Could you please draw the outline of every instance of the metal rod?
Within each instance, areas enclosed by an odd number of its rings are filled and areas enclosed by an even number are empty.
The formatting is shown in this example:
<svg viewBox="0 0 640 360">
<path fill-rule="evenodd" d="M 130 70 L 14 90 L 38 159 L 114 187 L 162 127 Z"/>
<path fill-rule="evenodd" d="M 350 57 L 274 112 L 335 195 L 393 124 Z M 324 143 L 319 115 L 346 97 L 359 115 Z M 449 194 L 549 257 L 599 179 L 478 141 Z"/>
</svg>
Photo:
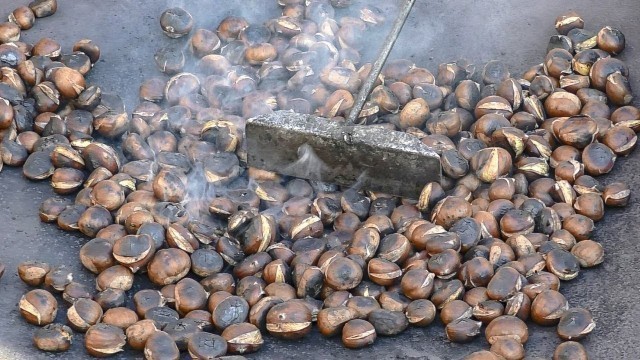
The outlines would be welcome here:
<svg viewBox="0 0 640 360">
<path fill-rule="evenodd" d="M 409 14 L 416 0 L 407 0 L 401 9 L 394 23 L 391 31 L 388 35 L 384 42 L 377 59 L 374 63 L 370 72 L 364 83 L 362 85 L 356 99 L 352 109 L 347 120 L 347 125 L 354 125 L 359 115 L 362 110 L 367 99 L 374 86 L 377 79 L 386 61 Z"/>
</svg>

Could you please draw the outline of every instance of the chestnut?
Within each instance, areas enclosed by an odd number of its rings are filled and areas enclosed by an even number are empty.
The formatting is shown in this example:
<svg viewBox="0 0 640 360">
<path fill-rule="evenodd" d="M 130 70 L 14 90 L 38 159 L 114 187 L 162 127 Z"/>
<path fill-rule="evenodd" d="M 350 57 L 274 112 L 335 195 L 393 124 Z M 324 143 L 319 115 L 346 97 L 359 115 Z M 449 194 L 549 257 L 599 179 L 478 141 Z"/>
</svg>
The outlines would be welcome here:
<svg viewBox="0 0 640 360">
<path fill-rule="evenodd" d="M 518 341 L 522 344 L 526 343 L 528 339 L 528 329 L 526 324 L 520 319 L 514 316 L 503 315 L 490 322 L 485 331 L 485 335 L 488 342 L 492 345 L 498 341 L 505 338 L 510 338 Z"/>
<path fill-rule="evenodd" d="M 212 322 L 217 329 L 223 330 L 230 325 L 244 322 L 247 320 L 249 312 L 249 305 L 245 299 L 239 296 L 231 295 L 227 293 L 219 291 L 210 296 L 208 302 L 208 308 L 212 313 Z"/>
<path fill-rule="evenodd" d="M 374 343 L 376 339 L 376 331 L 373 325 L 368 321 L 360 319 L 352 319 L 345 324 L 342 330 L 342 341 L 344 346 L 348 348 L 355 349 L 368 346 Z"/>
<path fill-rule="evenodd" d="M 90 356 L 103 357 L 112 355 L 122 351 L 126 343 L 126 337 L 122 329 L 112 325 L 100 323 L 92 326 L 88 329 L 85 335 L 85 347 Z"/>
<path fill-rule="evenodd" d="M 61 292 L 64 291 L 65 287 L 73 281 L 73 275 L 71 271 L 65 265 L 61 265 L 53 268 L 45 275 L 44 283 L 47 287 L 52 289 L 57 292 Z"/>
<path fill-rule="evenodd" d="M 165 10 L 160 17 L 160 24 L 163 31 L 169 38 L 179 38 L 188 34 L 193 29 L 193 19 L 190 13 L 183 9 L 178 7 Z"/>
<path fill-rule="evenodd" d="M 601 141 L 608 147 L 618 156 L 625 156 L 635 149 L 637 141 L 637 137 L 635 133 L 632 129 L 625 126 L 614 126 L 606 131 Z"/>
<path fill-rule="evenodd" d="M 205 307 L 207 300 L 207 294 L 202 285 L 192 279 L 186 278 L 181 280 L 176 284 L 175 291 L 175 307 L 178 312 L 183 315 L 195 310 L 202 309 Z"/>
<path fill-rule="evenodd" d="M 80 260 L 84 267 L 93 273 L 98 274 L 103 271 L 112 266 L 115 265 L 115 260 L 112 255 L 113 248 L 113 244 L 109 241 L 99 237 L 91 240 L 82 246 L 80 250 Z"/>
<path fill-rule="evenodd" d="M 461 300 L 454 300 L 447 303 L 442 309 L 440 315 L 442 322 L 446 325 L 454 321 L 466 318 L 470 318 L 472 315 L 472 308 L 465 302 Z"/>
<path fill-rule="evenodd" d="M 126 330 L 126 336 L 128 345 L 135 350 L 143 350 L 147 341 L 151 335 L 160 330 L 157 324 L 154 320 L 144 319 L 146 320 L 141 320 L 129 326 Z"/>
<path fill-rule="evenodd" d="M 448 340 L 455 343 L 467 343 L 472 341 L 476 336 L 480 334 L 480 330 L 482 323 L 478 321 L 475 321 L 469 318 L 462 318 L 454 321 L 446 325 L 445 330 L 445 334 Z"/>
<path fill-rule="evenodd" d="M 355 319 L 358 315 L 357 311 L 347 306 L 337 306 L 323 309 L 319 312 L 317 317 L 318 327 L 322 335 L 327 337 L 336 335 L 340 332 L 345 324 L 351 320 Z"/>
<path fill-rule="evenodd" d="M 41 18 L 50 16 L 54 14 L 57 10 L 57 0 L 36 0 L 31 2 L 28 6 L 33 12 L 36 18 Z"/>
<path fill-rule="evenodd" d="M 148 310 L 147 311 L 144 316 L 145 319 L 154 321 L 158 326 L 159 330 L 171 324 L 176 323 L 179 319 L 179 314 L 174 310 L 168 307 L 162 306 L 158 306 L 160 307 L 155 307 Z"/>
<path fill-rule="evenodd" d="M 125 302 L 125 294 L 124 290 L 120 289 L 109 288 L 93 296 L 94 300 L 105 310 L 111 308 L 119 307 L 124 306 Z"/>
<path fill-rule="evenodd" d="M 515 339 L 506 337 L 500 339 L 493 343 L 491 347 L 491 351 L 497 355 L 501 356 L 506 359 L 514 360 L 519 359 L 524 359 L 525 355 L 525 350 L 521 342 Z"/>
<path fill-rule="evenodd" d="M 79 71 L 67 67 L 63 67 L 55 70 L 52 74 L 52 81 L 60 93 L 61 96 L 68 99 L 73 99 L 79 96 L 85 89 L 86 85 L 84 77 Z"/>
<path fill-rule="evenodd" d="M 191 264 L 189 256 L 184 250 L 173 248 L 159 250 L 148 264 L 147 269 L 149 278 L 155 285 L 166 285 L 175 283 L 187 275 L 190 269 Z"/>
<path fill-rule="evenodd" d="M 269 332 L 273 336 L 285 339 L 298 339 L 303 337 L 311 331 L 311 323 L 312 317 L 311 312 L 308 307 L 303 304 L 298 302 L 289 301 L 273 306 L 269 311 L 266 320 L 266 328 Z"/>
<path fill-rule="evenodd" d="M 182 318 L 172 323 L 168 324 L 162 328 L 162 331 L 166 332 L 172 339 L 177 346 L 179 350 L 183 351 L 187 349 L 188 343 L 189 338 L 195 333 L 202 332 L 197 321 L 196 320 L 187 318 Z"/>
<path fill-rule="evenodd" d="M 104 312 L 98 303 L 90 299 L 78 299 L 67 311 L 67 320 L 72 328 L 77 331 L 84 332 L 94 325 L 101 321 Z"/>
<path fill-rule="evenodd" d="M 573 11 L 571 11 L 561 15 L 556 18 L 555 27 L 558 33 L 565 35 L 569 33 L 573 29 L 582 29 L 584 26 L 584 21 L 580 15 Z"/>
<path fill-rule="evenodd" d="M 39 216 L 41 221 L 46 222 L 56 222 L 59 215 L 61 213 L 65 210 L 68 205 L 70 205 L 69 201 L 65 199 L 56 197 L 52 197 L 45 200 L 41 205 L 39 209 Z"/>
<path fill-rule="evenodd" d="M 203 332 L 199 332 L 192 335 L 188 342 L 187 348 L 190 358 L 202 360 L 221 357 L 227 353 L 228 346 L 226 340 L 219 335 Z"/>
<path fill-rule="evenodd" d="M 264 341 L 263 340 L 260 330 L 255 325 L 248 323 L 240 323 L 238 324 L 232 324 L 223 331 L 221 335 L 224 340 L 226 340 L 227 346 L 227 351 L 232 354 L 241 354 L 257 352 L 261 348 Z"/>
<path fill-rule="evenodd" d="M 496 318 L 505 314 L 505 309 L 503 305 L 499 302 L 495 300 L 486 300 L 478 303 L 471 309 L 473 317 L 478 320 L 485 324 L 488 324 Z"/>
<path fill-rule="evenodd" d="M 18 305 L 21 314 L 26 321 L 35 325 L 41 326 L 51 324 L 55 319 L 57 312 L 57 301 L 48 291 L 40 289 L 36 289 L 25 294 L 20 300 Z"/>
<path fill-rule="evenodd" d="M 409 323 L 415 326 L 427 326 L 432 323 L 435 318 L 436 314 L 436 308 L 434 304 L 430 301 L 426 299 L 420 299 L 412 301 L 406 308 L 405 314 Z"/>
<path fill-rule="evenodd" d="M 91 291 L 88 287 L 80 283 L 76 282 L 70 282 L 65 288 L 62 294 L 63 299 L 70 304 L 76 303 L 75 302 L 80 299 L 90 299 L 94 296 Z"/>
<path fill-rule="evenodd" d="M 33 11 L 30 7 L 24 6 L 20 6 L 15 9 L 9 16 L 9 21 L 19 26 L 21 30 L 28 30 L 32 28 L 35 22 L 35 15 Z"/>
<path fill-rule="evenodd" d="M 582 160 L 585 167 L 585 171 L 587 174 L 595 176 L 608 173 L 613 169 L 617 157 L 613 151 L 606 145 L 599 143 L 593 143 L 584 148 L 582 155 Z"/>
<path fill-rule="evenodd" d="M 522 287 L 522 277 L 518 271 L 510 267 L 503 267 L 498 269 L 493 277 L 489 282 L 487 286 L 487 294 L 491 299 L 503 301 L 516 294 Z"/>
<path fill-rule="evenodd" d="M 18 274 L 21 280 L 27 284 L 31 286 L 38 286 L 43 284 L 45 279 L 46 274 L 51 270 L 51 266 L 46 263 L 35 261 L 26 261 L 18 264 Z"/>
<path fill-rule="evenodd" d="M 218 35 L 222 40 L 228 42 L 237 39 L 243 30 L 249 26 L 249 24 L 246 19 L 242 18 L 243 17 L 228 16 L 221 21 L 217 29 Z"/>
<path fill-rule="evenodd" d="M 180 357 L 180 351 L 173 339 L 169 334 L 163 331 L 158 331 L 149 336 L 145 344 L 144 349 L 145 358 L 149 360 L 158 360 L 162 359 L 173 360 L 178 360 Z"/>
<path fill-rule="evenodd" d="M 104 228 L 112 224 L 113 220 L 111 215 L 108 210 L 101 206 L 93 206 L 88 208 L 87 208 L 78 220 L 78 230 L 84 234 L 88 236 L 92 237 L 96 236 L 99 231 Z"/>
<path fill-rule="evenodd" d="M 52 163 L 51 164 L 50 154 L 44 151 L 36 151 L 31 153 L 23 165 L 23 173 L 26 178 L 32 180 L 43 180 L 49 178 L 53 174 L 55 169 Z"/>
<path fill-rule="evenodd" d="M 408 326 L 408 321 L 404 313 L 397 311 L 392 311 L 384 309 L 376 309 L 370 313 L 367 320 L 373 325 L 377 334 L 384 336 L 394 336 L 404 331 Z"/>
<path fill-rule="evenodd" d="M 19 41 L 21 33 L 20 32 L 21 29 L 19 25 L 13 22 L 5 22 L 0 24 L 0 43 L 4 44 L 5 43 L 11 43 Z"/>
<path fill-rule="evenodd" d="M 114 265 L 101 272 L 96 278 L 96 287 L 98 291 L 103 291 L 109 288 L 120 289 L 124 291 L 130 290 L 133 285 L 134 276 L 132 271 L 127 267 L 120 265 Z"/>
<path fill-rule="evenodd" d="M 558 334 L 561 339 L 566 341 L 571 340 L 581 340 L 593 331 L 596 325 L 589 311 L 582 308 L 569 308 L 562 316 L 558 324 L 557 331 Z"/>
<path fill-rule="evenodd" d="M 566 360 L 570 359 L 575 360 L 588 360 L 589 356 L 583 345 L 577 342 L 573 341 L 567 341 L 559 344 L 556 348 L 553 355 L 553 360 Z"/>
<path fill-rule="evenodd" d="M 51 352 L 62 352 L 67 351 L 70 347 L 72 342 L 73 334 L 72 330 L 69 327 L 62 324 L 53 323 L 38 329 L 33 336 L 33 343 L 39 350 Z"/>
<path fill-rule="evenodd" d="M 404 106 L 400 113 L 399 125 L 401 129 L 406 129 L 410 127 L 422 127 L 425 123 L 430 112 L 429 104 L 422 98 L 418 98 L 410 101 Z"/>
<path fill-rule="evenodd" d="M 598 32 L 596 40 L 598 48 L 608 52 L 614 55 L 621 53 L 625 47 L 625 37 L 623 33 L 618 29 L 608 26 L 606 26 Z"/>
<path fill-rule="evenodd" d="M 604 201 L 605 205 L 609 206 L 618 207 L 623 207 L 627 205 L 629 200 L 631 191 L 628 185 L 622 182 L 616 182 L 606 185 L 602 193 L 602 197 Z"/>
<path fill-rule="evenodd" d="M 338 258 L 331 262 L 325 271 L 325 282 L 331 287 L 336 290 L 349 290 L 354 288 L 362 281 L 362 268 L 354 261 L 348 258 Z"/>
<path fill-rule="evenodd" d="M 181 49 L 171 46 L 167 46 L 156 51 L 154 55 L 154 60 L 156 65 L 160 71 L 168 75 L 173 75 L 181 72 L 184 67 L 186 62 L 184 53 Z"/>
<path fill-rule="evenodd" d="M 567 309 L 569 308 L 569 304 L 563 295 L 557 291 L 551 290 L 545 290 L 536 296 L 531 305 L 531 317 L 533 321 L 539 325 L 548 326 L 557 324 L 559 320 Z"/>
<path fill-rule="evenodd" d="M 505 358 L 501 356 L 494 353 L 490 351 L 485 350 L 482 350 L 471 353 L 462 359 L 466 360 L 500 360 Z"/>
</svg>

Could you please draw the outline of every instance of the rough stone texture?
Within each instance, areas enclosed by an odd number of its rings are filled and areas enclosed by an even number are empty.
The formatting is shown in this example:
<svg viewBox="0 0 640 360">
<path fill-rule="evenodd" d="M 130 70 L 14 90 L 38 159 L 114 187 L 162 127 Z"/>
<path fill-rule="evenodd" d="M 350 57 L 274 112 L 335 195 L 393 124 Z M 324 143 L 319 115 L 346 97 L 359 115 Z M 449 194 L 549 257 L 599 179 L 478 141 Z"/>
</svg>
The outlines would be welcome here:
<svg viewBox="0 0 640 360">
<path fill-rule="evenodd" d="M 414 199 L 418 198 L 425 183 L 431 181 L 440 181 L 441 168 L 438 155 L 412 135 L 397 131 L 390 131 L 370 126 L 344 126 L 315 116 L 297 114 L 290 111 L 278 111 L 273 114 L 261 116 L 248 121 L 245 132 L 249 166 L 274 171 L 287 175 L 328 182 L 399 195 Z"/>
<path fill-rule="evenodd" d="M 554 34 L 554 18 L 563 11 L 576 10 L 583 15 L 588 28 L 596 30 L 605 25 L 619 27 L 627 36 L 627 48 L 621 57 L 630 65 L 632 87 L 640 92 L 640 26 L 638 0 L 614 0 L 606 2 L 593 0 L 539 1 L 466 1 L 418 1 L 391 57 L 406 56 L 435 72 L 438 63 L 465 57 L 478 64 L 495 58 L 505 61 L 517 75 L 542 60 L 549 36 Z M 129 109 L 135 106 L 138 86 L 144 77 L 157 74 L 151 57 L 159 46 L 171 42 L 159 30 L 158 17 L 166 6 L 183 5 L 193 13 L 199 26 L 212 28 L 225 15 L 257 13 L 255 20 L 263 20 L 278 13 L 273 0 L 248 0 L 237 2 L 214 0 L 200 1 L 59 0 L 59 12 L 52 17 L 38 20 L 36 26 L 24 36 L 30 42 L 46 35 L 58 39 L 67 51 L 77 39 L 92 38 L 102 47 L 103 54 L 88 80 L 123 96 Z M 93 276 L 82 270 L 77 258 L 80 246 L 88 240 L 84 237 L 63 232 L 52 225 L 40 223 L 36 215 L 40 202 L 53 194 L 47 182 L 33 183 L 24 179 L 19 170 L 5 167 L 0 176 L 0 259 L 8 267 L 0 284 L 0 359 L 52 359 L 52 355 L 39 352 L 32 345 L 31 338 L 36 327 L 29 325 L 19 316 L 17 306 L 20 296 L 29 289 L 17 279 L 16 266 L 21 261 L 33 259 L 72 266 L 77 281 L 92 285 Z M 606 252 L 606 262 L 598 268 L 582 271 L 578 279 L 562 284 L 562 290 L 572 305 L 585 307 L 591 310 L 597 323 L 595 331 L 583 342 L 593 359 L 638 359 L 636 338 L 640 330 L 638 293 L 640 289 L 640 253 L 636 250 L 640 207 L 634 191 L 630 206 L 625 209 L 607 210 L 606 220 L 598 223 L 594 238 L 602 243 Z M 248 358 L 273 359 L 459 359 L 470 352 L 489 347 L 482 336 L 470 344 L 459 345 L 446 342 L 441 324 L 435 324 L 425 329 L 410 329 L 399 337 L 378 339 L 374 346 L 357 351 L 347 350 L 341 346 L 339 338 L 323 339 L 316 330 L 302 341 L 286 342 L 266 336 L 264 349 Z M 527 359 L 549 359 L 559 341 L 554 329 L 530 325 L 530 340 L 526 345 Z M 640 186 L 640 154 L 637 150 L 631 157 L 619 159 L 612 174 L 602 178 L 605 183 L 620 180 L 626 181 L 635 192 Z M 66 359 L 86 359 L 82 336 L 76 333 L 72 349 L 59 357 Z M 28 1 L 0 1 L 0 15 L 5 16 L 16 6 L 25 5 Z M 395 1 L 375 0 L 391 18 Z M 113 359 L 142 359 L 142 353 L 129 351 L 118 355 Z M 62 308 L 57 321 L 65 321 Z M 205 4 L 198 12 L 194 4 Z"/>
</svg>

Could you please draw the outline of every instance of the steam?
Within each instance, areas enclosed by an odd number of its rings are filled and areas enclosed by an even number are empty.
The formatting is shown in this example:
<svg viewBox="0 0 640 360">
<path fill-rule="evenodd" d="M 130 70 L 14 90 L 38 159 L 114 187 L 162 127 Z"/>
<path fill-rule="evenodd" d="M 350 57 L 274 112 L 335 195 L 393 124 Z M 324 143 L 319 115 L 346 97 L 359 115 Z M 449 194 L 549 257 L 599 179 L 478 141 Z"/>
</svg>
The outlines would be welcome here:
<svg viewBox="0 0 640 360">
<path fill-rule="evenodd" d="M 216 195 L 216 191 L 214 187 L 206 181 L 202 162 L 195 162 L 192 166 L 191 170 L 187 175 L 186 194 L 182 204 L 189 214 L 190 218 L 202 221 L 202 220 L 210 217 L 208 209 L 209 204 Z"/>
<path fill-rule="evenodd" d="M 305 143 L 298 148 L 298 160 L 285 168 L 285 172 L 298 174 L 302 173 L 307 174 L 307 178 L 316 179 L 320 179 L 322 174 L 331 170 L 332 169 L 318 157 L 314 150 L 309 144 Z"/>
<path fill-rule="evenodd" d="M 180 7 L 186 10 L 193 16 L 194 26 L 190 35 L 164 43 L 164 45 L 183 52 L 186 60 L 183 72 L 193 72 L 202 83 L 206 76 L 199 73 L 197 66 L 200 60 L 191 53 L 190 40 L 193 33 L 198 29 L 206 29 L 215 32 L 221 20 L 230 15 L 243 17 L 251 24 L 265 24 L 272 19 L 277 19 L 281 14 L 282 8 L 276 5 L 276 1 L 261 1 L 241 2 L 224 7 L 228 9 L 222 13 L 215 2 L 197 4 L 184 0 L 167 0 L 166 8 Z M 255 180 L 243 175 L 232 184 L 215 186 L 207 181 L 202 162 L 192 158 L 192 168 L 186 173 L 185 198 L 181 203 L 187 211 L 191 219 L 206 222 L 212 221 L 207 207 L 216 196 L 225 196 L 230 189 L 245 188 L 254 192 L 258 185 Z M 383 26 L 367 26 L 366 36 L 363 36 L 361 50 L 362 59 L 355 65 L 356 69 L 366 63 L 374 60 L 379 47 L 395 16 L 395 6 L 383 4 L 382 9 L 387 18 Z M 304 144 L 298 148 L 298 159 L 287 167 L 285 172 L 294 171 L 299 174 L 306 174 L 308 179 L 322 179 L 321 174 L 336 172 L 320 158 L 309 144 Z M 339 22 L 340 18 L 348 16 L 358 18 L 361 6 L 354 5 L 346 9 L 337 9 L 335 19 Z M 315 180 L 310 182 L 316 192 L 331 192 L 339 190 L 336 185 Z M 328 51 L 314 51 L 316 59 L 307 66 L 314 64 L 337 64 L 326 59 L 330 56 L 336 56 Z M 272 206 L 261 212 L 272 217 L 276 220 L 283 216 L 282 206 Z M 351 188 L 360 189 L 368 176 L 364 172 Z M 246 71 L 256 71 L 260 67 L 240 64 L 233 65 Z M 265 91 L 276 96 L 275 89 L 258 87 L 259 91 Z M 242 93 L 242 97 L 234 101 L 243 102 L 246 93 Z M 318 33 L 323 32 L 322 25 L 318 24 Z M 241 115 L 233 112 L 225 115 Z M 304 52 L 304 45 L 298 49 Z M 290 72 L 289 77 L 294 76 L 294 72 Z M 334 43 L 339 43 L 337 37 Z M 279 56 L 278 61 L 283 61 Z M 225 46 L 223 41 L 221 48 Z"/>
</svg>

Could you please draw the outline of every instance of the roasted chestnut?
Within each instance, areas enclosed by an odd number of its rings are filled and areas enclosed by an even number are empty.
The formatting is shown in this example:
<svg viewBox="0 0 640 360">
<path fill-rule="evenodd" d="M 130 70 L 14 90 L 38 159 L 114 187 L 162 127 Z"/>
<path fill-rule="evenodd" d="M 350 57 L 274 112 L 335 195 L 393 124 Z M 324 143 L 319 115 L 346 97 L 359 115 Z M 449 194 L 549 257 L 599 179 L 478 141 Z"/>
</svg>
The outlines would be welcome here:
<svg viewBox="0 0 640 360">
<path fill-rule="evenodd" d="M 21 314 L 26 321 L 32 324 L 40 326 L 51 324 L 55 319 L 57 312 L 57 301 L 48 291 L 40 289 L 36 289 L 25 294 L 20 300 L 18 305 Z"/>
<path fill-rule="evenodd" d="M 187 11 L 178 7 L 165 10 L 160 17 L 160 24 L 165 35 L 171 38 L 179 38 L 188 34 L 193 29 L 193 18 Z"/>
<path fill-rule="evenodd" d="M 308 307 L 303 304 L 298 302 L 289 301 L 273 306 L 269 311 L 266 320 L 266 328 L 269 332 L 273 336 L 285 339 L 296 339 L 301 338 L 308 334 L 311 330 L 311 312 Z"/>
</svg>

